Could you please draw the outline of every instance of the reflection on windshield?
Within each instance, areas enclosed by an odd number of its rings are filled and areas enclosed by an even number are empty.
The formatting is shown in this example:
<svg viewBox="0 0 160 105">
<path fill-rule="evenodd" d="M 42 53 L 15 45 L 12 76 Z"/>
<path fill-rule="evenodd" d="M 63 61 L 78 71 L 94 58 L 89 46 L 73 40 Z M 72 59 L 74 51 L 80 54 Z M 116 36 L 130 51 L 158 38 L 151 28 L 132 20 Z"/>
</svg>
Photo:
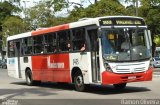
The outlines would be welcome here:
<svg viewBox="0 0 160 105">
<path fill-rule="evenodd" d="M 149 38 L 145 35 L 144 30 L 145 29 L 131 29 L 128 28 L 124 29 L 110 29 L 102 30 L 102 43 L 103 57 L 107 60 L 114 61 L 119 61 L 136 60 L 145 59 L 150 57 L 151 53 L 150 54 L 150 49 L 147 49 L 147 39 L 145 38 Z"/>
</svg>

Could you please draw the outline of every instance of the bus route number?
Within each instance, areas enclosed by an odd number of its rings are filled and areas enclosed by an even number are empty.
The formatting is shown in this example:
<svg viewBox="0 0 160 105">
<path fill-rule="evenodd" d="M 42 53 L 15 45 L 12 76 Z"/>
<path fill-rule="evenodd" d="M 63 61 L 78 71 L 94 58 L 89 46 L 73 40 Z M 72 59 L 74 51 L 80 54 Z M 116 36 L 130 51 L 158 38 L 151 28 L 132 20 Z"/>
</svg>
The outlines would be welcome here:
<svg viewBox="0 0 160 105">
<path fill-rule="evenodd" d="M 112 23 L 112 21 L 110 20 L 103 20 L 103 25 L 113 24 Z"/>
<path fill-rule="evenodd" d="M 77 59 L 73 59 L 73 65 L 79 65 L 79 60 Z"/>
</svg>

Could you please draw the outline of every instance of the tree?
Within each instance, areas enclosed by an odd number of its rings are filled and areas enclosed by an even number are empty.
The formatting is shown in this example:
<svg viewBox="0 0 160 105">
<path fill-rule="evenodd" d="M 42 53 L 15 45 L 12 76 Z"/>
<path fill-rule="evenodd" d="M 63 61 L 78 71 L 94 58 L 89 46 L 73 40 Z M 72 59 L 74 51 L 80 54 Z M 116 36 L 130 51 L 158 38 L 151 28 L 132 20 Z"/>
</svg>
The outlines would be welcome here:
<svg viewBox="0 0 160 105">
<path fill-rule="evenodd" d="M 1 26 L 3 22 L 6 17 L 11 16 L 12 16 L 13 13 L 16 13 L 20 11 L 21 10 L 17 7 L 6 1 L 4 2 L 0 2 L 0 24 Z"/>
<path fill-rule="evenodd" d="M 9 16 L 11 17 L 6 18 L 3 24 L 2 23 L 3 31 L 4 35 L 11 35 L 9 36 L 13 35 L 25 32 L 27 31 L 26 25 L 28 24 L 25 24 L 24 20 L 17 16 Z"/>
<path fill-rule="evenodd" d="M 157 47 L 158 46 L 159 48 L 160 44 L 160 36 L 159 35 L 155 35 L 154 38 L 154 40 L 153 40 Z"/>
<path fill-rule="evenodd" d="M 131 16 L 135 16 L 135 6 L 131 5 L 129 6 L 127 6 L 126 9 L 126 14 Z"/>
<path fill-rule="evenodd" d="M 80 7 L 76 7 L 73 11 L 72 10 L 70 15 L 69 18 L 72 18 L 74 20 L 78 20 L 79 18 L 92 17 L 104 16 L 113 15 L 122 15 L 126 14 L 125 9 L 126 8 L 122 5 L 120 3 L 118 0 L 103 0 L 99 1 L 95 4 L 93 4 L 89 6 L 86 8 Z"/>
<path fill-rule="evenodd" d="M 52 20 L 55 16 L 54 17 L 54 12 L 49 8 L 47 3 L 41 2 L 39 3 L 35 6 L 29 9 L 27 9 L 27 14 L 25 20 L 29 25 L 29 29 L 32 30 L 36 28 L 45 27 L 51 26 L 52 23 L 53 25 L 53 20 Z"/>
<path fill-rule="evenodd" d="M 160 8 L 159 9 L 160 5 L 160 0 L 142 0 L 141 5 L 142 3 L 142 5 L 139 10 L 140 12 L 140 16 L 145 18 L 147 24 L 151 30 L 152 32 L 152 34 L 159 34 L 160 32 L 160 12 L 159 14 Z"/>
<path fill-rule="evenodd" d="M 13 13 L 17 13 L 21 10 L 19 8 L 14 5 L 10 2 L 6 1 L 2 2 L 0 2 L 0 29 L 1 27 L 0 32 L 0 52 L 3 59 L 3 56 L 4 52 L 2 50 L 3 47 L 1 47 L 7 45 L 5 44 L 6 40 L 6 36 L 4 34 L 6 31 L 4 26 L 3 28 L 3 25 L 6 21 L 8 17 L 9 19 L 10 15 L 12 18 L 13 14 Z M 14 25 L 15 24 L 12 24 L 12 28 Z"/>
<path fill-rule="evenodd" d="M 142 0 L 141 2 L 141 6 L 142 5 L 139 9 L 140 16 L 144 18 L 148 26 L 151 31 L 152 41 L 153 42 L 152 45 L 152 52 L 156 51 L 155 50 L 155 47 L 158 46 L 159 46 L 159 39 L 160 39 L 158 35 L 160 32 L 160 12 L 159 14 L 160 8 L 159 9 L 160 5 L 160 0 Z M 153 55 L 154 57 L 154 52 Z"/>
<path fill-rule="evenodd" d="M 138 16 L 138 2 L 141 0 L 125 0 L 125 4 L 126 3 L 130 5 L 126 7 L 127 14 L 133 16 Z"/>
<path fill-rule="evenodd" d="M 70 6 L 74 6 L 76 8 L 83 8 L 83 4 L 81 4 L 85 1 L 92 2 L 89 0 L 81 0 L 82 3 L 72 2 L 71 2 L 68 0 L 49 0 L 51 1 L 46 1 L 38 2 L 37 5 L 29 9 L 27 9 L 27 14 L 25 20 L 29 23 L 31 27 L 30 28 L 31 30 L 36 28 L 43 27 L 47 27 L 60 24 L 68 22 L 71 22 L 71 19 L 66 17 L 58 17 L 56 16 L 57 12 L 62 11 L 67 8 L 68 14 L 70 14 L 70 10 L 68 9 Z M 98 0 L 95 0 L 95 4 L 97 1 Z M 40 11 L 42 12 L 39 12 Z"/>
<path fill-rule="evenodd" d="M 27 24 L 25 24 L 24 20 L 17 16 L 11 16 L 7 18 L 6 18 L 3 24 L 2 23 L 3 31 L 2 33 L 3 37 L 3 46 L 7 45 L 6 44 L 6 40 L 7 36 L 10 36 L 15 35 L 21 33 L 23 33 L 27 31 L 26 26 L 27 28 Z"/>
<path fill-rule="evenodd" d="M 50 0 L 52 1 L 37 3 L 39 4 L 35 6 L 29 9 L 28 9 L 26 21 L 32 25 L 29 26 L 43 27 L 47 27 L 56 25 L 71 22 L 76 21 L 81 18 L 88 17 L 93 17 L 111 15 L 122 15 L 126 14 L 125 9 L 125 7 L 117 0 L 101 0 L 99 1 L 95 0 L 93 4 L 92 4 L 91 0 L 81 0 L 81 3 L 71 2 L 68 0 Z M 70 11 L 69 9 L 68 12 L 69 15 L 65 17 L 57 17 L 56 15 L 58 11 L 61 11 L 66 8 L 70 8 L 68 7 L 73 6 L 74 9 Z M 82 4 L 86 1 L 91 3 L 90 4 L 88 7 L 84 7 L 84 4 Z M 33 29 L 32 27 L 31 29 Z M 40 11 L 42 12 L 39 12 Z"/>
</svg>

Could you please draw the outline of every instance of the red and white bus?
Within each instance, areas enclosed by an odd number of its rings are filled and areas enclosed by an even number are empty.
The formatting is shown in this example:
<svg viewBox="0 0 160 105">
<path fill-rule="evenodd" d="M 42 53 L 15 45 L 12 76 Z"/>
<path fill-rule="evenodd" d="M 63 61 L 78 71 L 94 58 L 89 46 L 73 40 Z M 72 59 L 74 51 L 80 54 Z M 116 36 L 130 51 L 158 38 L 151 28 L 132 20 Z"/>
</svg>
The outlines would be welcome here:
<svg viewBox="0 0 160 105">
<path fill-rule="evenodd" d="M 99 84 L 104 85 L 113 84 L 116 88 L 121 89 L 125 87 L 127 83 L 132 82 L 148 81 L 152 80 L 151 53 L 151 48 L 152 44 L 151 39 L 150 32 L 147 28 L 143 19 L 139 17 L 125 16 L 105 16 L 107 17 L 88 18 L 75 22 L 52 27 L 34 31 L 11 36 L 7 38 L 8 49 L 7 54 L 8 55 L 7 62 L 8 75 L 12 77 L 26 79 L 27 85 L 34 85 L 35 83 L 46 82 L 59 82 L 74 83 L 76 91 L 84 91 L 86 84 Z"/>
</svg>

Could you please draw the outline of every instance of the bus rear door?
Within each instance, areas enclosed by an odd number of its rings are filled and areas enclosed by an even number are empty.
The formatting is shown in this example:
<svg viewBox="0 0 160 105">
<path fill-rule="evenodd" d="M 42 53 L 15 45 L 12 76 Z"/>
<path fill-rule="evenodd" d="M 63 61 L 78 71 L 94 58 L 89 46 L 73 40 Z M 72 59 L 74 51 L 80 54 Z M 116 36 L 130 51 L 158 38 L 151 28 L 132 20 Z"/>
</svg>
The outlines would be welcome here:
<svg viewBox="0 0 160 105">
<path fill-rule="evenodd" d="M 20 40 L 16 40 L 15 43 L 15 55 L 17 58 L 17 64 L 18 74 L 18 78 L 22 78 L 22 76 L 20 66 L 21 62 L 20 64 L 20 53 L 21 55 L 20 50 Z"/>
</svg>

